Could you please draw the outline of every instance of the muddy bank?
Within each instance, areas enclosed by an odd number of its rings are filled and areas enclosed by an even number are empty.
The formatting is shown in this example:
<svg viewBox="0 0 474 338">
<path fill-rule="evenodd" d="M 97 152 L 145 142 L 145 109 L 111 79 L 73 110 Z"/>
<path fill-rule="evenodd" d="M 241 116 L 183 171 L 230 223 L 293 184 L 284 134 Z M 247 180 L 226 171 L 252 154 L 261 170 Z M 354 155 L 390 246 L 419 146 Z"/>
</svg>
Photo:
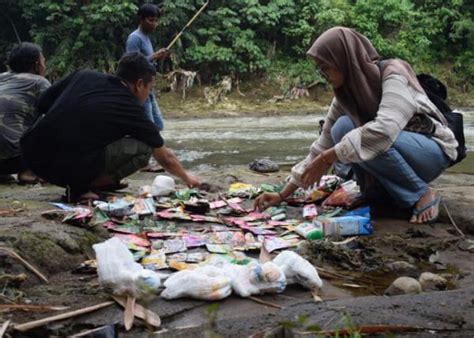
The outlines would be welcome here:
<svg viewBox="0 0 474 338">
<path fill-rule="evenodd" d="M 324 303 L 315 303 L 309 292 L 297 287 L 290 287 L 282 294 L 258 297 L 281 307 L 277 308 L 233 296 L 219 303 L 218 309 L 210 310 L 209 303 L 188 299 L 169 301 L 157 297 L 147 306 L 161 316 L 163 331 L 155 337 L 202 335 L 208 330 L 224 336 L 247 336 L 271 327 L 278 327 L 283 320 L 301 330 L 313 324 L 326 330 L 349 326 L 346 321 L 350 319 L 354 325 L 384 324 L 418 326 L 448 335 L 473 334 L 474 270 L 471 245 L 459 236 L 444 211 L 440 223 L 433 225 L 411 225 L 403 219 L 374 218 L 375 235 L 356 239 L 347 244 L 337 245 L 330 242 L 311 242 L 303 245 L 297 250 L 319 268 L 325 284 L 321 293 Z M 99 303 L 110 299 L 99 285 L 95 274 L 75 274 L 71 272 L 80 263 L 91 256 L 91 244 L 102 241 L 108 235 L 98 228 L 86 229 L 43 218 L 40 213 L 53 207 L 48 202 L 59 198 L 63 190 L 52 186 L 23 187 L 12 184 L 0 186 L 0 208 L 18 207 L 18 200 L 22 210 L 13 215 L 0 218 L 0 245 L 13 248 L 49 278 L 49 284 L 43 283 L 32 273 L 14 259 L 0 254 L 2 273 L 26 273 L 27 279 L 19 288 L 11 288 L 2 294 L 1 303 L 11 300 L 21 303 L 60 305 L 76 309 Z M 119 306 L 113 305 L 105 309 L 72 319 L 47 325 L 31 332 L 29 336 L 67 335 L 103 325 L 118 323 L 117 328 L 123 337 L 141 337 L 149 333 L 141 320 L 136 320 L 133 331 L 125 334 L 122 327 L 123 313 Z M 432 185 L 440 191 L 453 218 L 469 239 L 474 233 L 472 211 L 466 206 L 472 203 L 474 189 L 471 174 L 445 174 Z M 286 177 L 287 171 L 265 175 L 254 173 L 243 167 L 235 167 L 198 173 L 211 187 L 212 192 L 226 191 L 230 183 L 241 181 L 254 184 L 280 182 Z M 383 292 L 394 279 L 400 276 L 417 277 L 426 270 L 442 275 L 450 282 L 443 290 L 408 296 L 384 297 Z M 30 320 L 50 316 L 58 312 L 32 313 L 12 312 L 0 312 L 0 322 L 10 319 L 15 323 L 23 323 Z M 155 174 L 140 173 L 131 177 L 128 192 L 134 195 L 140 186 L 150 183 Z M 297 316 L 307 316 L 302 324 L 298 324 Z M 8 331 L 17 336 L 25 336 L 16 332 Z"/>
<path fill-rule="evenodd" d="M 205 97 L 204 91 L 206 86 L 195 86 L 187 92 L 184 100 L 181 92 L 168 92 L 167 84 L 164 80 L 160 80 L 157 86 L 157 99 L 165 119 L 195 118 L 253 116 L 265 116 L 303 114 L 316 114 L 327 111 L 328 106 L 332 98 L 332 91 L 329 86 L 321 85 L 313 87 L 309 92 L 309 96 L 304 96 L 297 99 L 291 99 L 284 98 L 284 93 L 279 86 L 264 79 L 244 82 L 240 87 L 240 94 L 235 88 L 221 101 L 216 104 L 210 104 Z M 474 101 L 473 94 L 450 88 L 449 97 L 450 105 L 454 107 L 474 107 Z"/>
</svg>

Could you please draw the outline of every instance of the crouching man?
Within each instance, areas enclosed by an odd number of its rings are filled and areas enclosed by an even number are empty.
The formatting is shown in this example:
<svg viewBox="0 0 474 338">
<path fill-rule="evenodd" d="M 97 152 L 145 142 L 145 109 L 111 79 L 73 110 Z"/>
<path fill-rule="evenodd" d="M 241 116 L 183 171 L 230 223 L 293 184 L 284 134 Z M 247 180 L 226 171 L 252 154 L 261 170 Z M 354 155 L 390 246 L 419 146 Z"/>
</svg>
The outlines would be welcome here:
<svg viewBox="0 0 474 338">
<path fill-rule="evenodd" d="M 26 133 L 21 142 L 24 158 L 29 167 L 40 177 L 52 183 L 66 188 L 66 194 L 70 200 L 97 199 L 97 194 L 93 191 L 120 189 L 120 180 L 147 165 L 151 153 L 165 170 L 180 178 L 190 187 L 199 185 L 198 179 L 185 171 L 176 156 L 165 146 L 159 130 L 145 114 L 143 104 L 149 95 L 155 84 L 155 68 L 141 53 L 130 53 L 124 55 L 119 62 L 116 75 L 108 75 L 89 70 L 76 71 L 52 86 L 41 96 L 38 106 L 39 112 L 44 115 L 31 130 Z"/>
<path fill-rule="evenodd" d="M 11 71 L 0 74 L 0 173 L 1 179 L 7 179 L 10 174 L 18 174 L 18 181 L 23 184 L 36 183 L 37 179 L 23 161 L 20 146 L 20 140 L 25 131 L 34 124 L 38 117 L 36 106 L 39 96 L 51 85 L 45 78 L 45 59 L 39 46 L 28 42 L 24 42 L 15 46 L 9 54 L 8 65 Z"/>
</svg>

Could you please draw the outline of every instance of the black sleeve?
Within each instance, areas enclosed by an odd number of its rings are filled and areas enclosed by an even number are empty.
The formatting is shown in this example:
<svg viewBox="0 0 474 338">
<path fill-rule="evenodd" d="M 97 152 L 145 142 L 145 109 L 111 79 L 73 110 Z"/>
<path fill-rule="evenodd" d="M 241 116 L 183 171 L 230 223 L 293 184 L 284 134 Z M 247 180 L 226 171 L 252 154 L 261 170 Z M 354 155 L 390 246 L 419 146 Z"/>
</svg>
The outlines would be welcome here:
<svg viewBox="0 0 474 338">
<path fill-rule="evenodd" d="M 70 82 L 73 77 L 79 72 L 76 71 L 58 81 L 50 87 L 45 91 L 43 93 L 40 97 L 38 103 L 38 107 L 37 107 L 39 115 L 46 114 L 55 101 L 58 97 L 64 90 Z"/>
</svg>

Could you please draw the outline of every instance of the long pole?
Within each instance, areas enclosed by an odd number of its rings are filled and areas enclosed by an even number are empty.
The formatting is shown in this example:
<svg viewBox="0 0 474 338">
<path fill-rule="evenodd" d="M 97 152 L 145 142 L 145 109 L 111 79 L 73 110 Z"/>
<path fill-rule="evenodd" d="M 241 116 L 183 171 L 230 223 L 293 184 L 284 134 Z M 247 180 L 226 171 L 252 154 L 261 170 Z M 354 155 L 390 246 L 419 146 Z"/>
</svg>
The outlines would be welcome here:
<svg viewBox="0 0 474 338">
<path fill-rule="evenodd" d="M 169 50 L 180 37 L 184 32 L 193 22 L 202 12 L 205 9 L 209 2 L 209 0 L 207 0 L 204 4 L 199 10 L 189 21 L 184 27 L 175 37 L 170 43 L 167 47 Z"/>
</svg>

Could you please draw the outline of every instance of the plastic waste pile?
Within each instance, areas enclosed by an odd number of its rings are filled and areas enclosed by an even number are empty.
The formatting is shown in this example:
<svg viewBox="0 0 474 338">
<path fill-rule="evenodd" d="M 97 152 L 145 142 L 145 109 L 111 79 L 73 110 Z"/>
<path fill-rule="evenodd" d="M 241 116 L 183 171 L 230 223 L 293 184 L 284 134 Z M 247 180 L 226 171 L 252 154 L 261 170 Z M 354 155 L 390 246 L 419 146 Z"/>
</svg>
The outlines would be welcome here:
<svg viewBox="0 0 474 338">
<path fill-rule="evenodd" d="M 136 196 L 126 196 L 105 201 L 95 201 L 94 207 L 77 207 L 60 204 L 54 205 L 62 210 L 45 213 L 44 217 L 60 217 L 63 221 L 82 226 L 100 226 L 108 230 L 113 239 L 93 246 L 96 251 L 99 280 L 116 294 L 129 294 L 139 298 L 151 293 L 155 294 L 163 288 L 162 297 L 169 299 L 187 297 L 210 300 L 222 299 L 234 293 L 242 297 L 267 293 L 282 293 L 288 284 L 296 283 L 312 291 L 321 288 L 322 282 L 314 266 L 300 256 L 288 249 L 294 248 L 303 240 L 325 240 L 334 236 L 358 236 L 372 234 L 369 207 L 346 211 L 359 195 L 358 186 L 352 181 L 345 182 L 337 176 L 324 176 L 319 185 L 305 191 L 300 189 L 285 203 L 271 207 L 261 212 L 253 210 L 253 199 L 264 191 L 276 192 L 281 190 L 283 185 L 262 184 L 258 187 L 240 182 L 232 184 L 227 192 L 213 196 L 197 189 L 178 189 L 172 178 L 161 175 L 156 177 L 151 186 L 142 187 Z M 263 263 L 248 256 L 262 249 L 277 257 Z M 174 272 L 166 281 L 158 275 L 158 271 Z M 288 217 L 296 214 L 294 207 L 301 208 L 298 216 Z"/>
</svg>

